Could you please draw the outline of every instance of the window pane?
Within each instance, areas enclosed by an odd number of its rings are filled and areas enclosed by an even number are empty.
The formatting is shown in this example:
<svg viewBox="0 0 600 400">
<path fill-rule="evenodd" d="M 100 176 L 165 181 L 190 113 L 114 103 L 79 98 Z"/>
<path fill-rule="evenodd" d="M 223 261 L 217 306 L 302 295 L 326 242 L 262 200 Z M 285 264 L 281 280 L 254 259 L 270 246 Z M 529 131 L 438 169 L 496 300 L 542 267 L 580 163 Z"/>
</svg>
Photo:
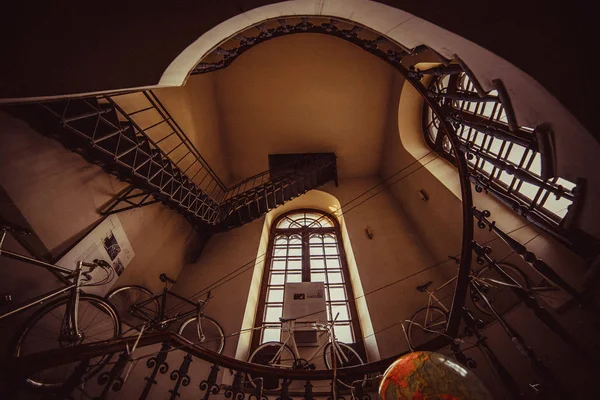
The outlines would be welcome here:
<svg viewBox="0 0 600 400">
<path fill-rule="evenodd" d="M 286 262 L 285 260 L 273 260 L 272 270 L 285 270 Z"/>
<path fill-rule="evenodd" d="M 529 168 L 529 172 L 530 171 L 538 176 L 541 176 L 541 158 L 540 153 L 535 153 L 535 155 L 531 165 Z"/>
<path fill-rule="evenodd" d="M 346 300 L 346 296 L 345 291 L 343 287 L 331 287 L 330 285 L 329 289 L 330 299 L 332 301 L 342 301 Z"/>
<path fill-rule="evenodd" d="M 302 241 L 301 236 L 297 235 L 291 235 L 289 239 L 289 244 L 292 245 L 296 246 L 300 246 L 302 245 Z"/>
<path fill-rule="evenodd" d="M 311 269 L 324 269 L 325 267 L 325 262 L 324 258 L 311 258 L 310 261 L 310 265 Z"/>
<path fill-rule="evenodd" d="M 562 178 L 558 178 L 556 184 L 562 186 L 569 191 L 572 191 L 573 187 L 574 189 L 576 185 L 573 183 L 569 181 Z"/>
<path fill-rule="evenodd" d="M 328 257 L 326 260 L 326 264 L 328 269 L 339 269 L 341 268 L 341 264 L 339 258 L 337 257 Z"/>
<path fill-rule="evenodd" d="M 334 255 L 338 254 L 338 250 L 337 246 L 333 246 L 329 245 L 330 246 L 325 247 L 325 254 L 328 255 Z"/>
<path fill-rule="evenodd" d="M 302 276 L 303 275 L 294 273 L 292 274 L 288 273 L 287 275 L 286 282 L 289 283 L 297 283 L 302 281 Z"/>
<path fill-rule="evenodd" d="M 300 260 L 288 260 L 288 270 L 301 270 L 302 268 L 302 261 Z"/>
<path fill-rule="evenodd" d="M 499 155 L 501 150 L 502 144 L 504 141 L 499 139 L 494 139 L 492 142 L 492 143 L 489 150 L 490 152 L 491 153 L 495 155 Z"/>
<path fill-rule="evenodd" d="M 322 235 L 311 235 L 309 240 L 311 245 L 314 244 L 321 244 L 323 241 L 323 239 Z"/>
<path fill-rule="evenodd" d="M 338 315 L 337 320 L 337 321 L 350 320 L 350 314 L 349 316 L 348 306 L 345 304 L 340 304 L 336 305 L 332 305 L 331 308 L 331 320 L 335 319 L 336 315 Z"/>
<path fill-rule="evenodd" d="M 324 235 L 324 242 L 327 244 L 337 244 L 337 241 L 335 236 L 331 234 L 326 234 L 328 235 Z"/>
<path fill-rule="evenodd" d="M 534 199 L 534 198 L 536 194 L 539 189 L 539 187 L 528 183 L 523 181 L 519 190 L 519 194 L 520 193 L 524 195 L 530 199 Z"/>
<path fill-rule="evenodd" d="M 267 302 L 283 302 L 283 296 L 284 290 L 280 289 L 269 289 L 268 291 L 267 298 Z"/>
<path fill-rule="evenodd" d="M 288 256 L 298 257 L 302 255 L 302 248 L 300 247 L 291 247 L 289 248 L 288 249 Z"/>
<path fill-rule="evenodd" d="M 270 277 L 269 284 L 272 285 L 283 285 L 284 283 L 284 274 L 274 274 L 272 273 Z"/>
<path fill-rule="evenodd" d="M 339 341 L 346 343 L 352 343 L 354 342 L 352 332 L 350 325 L 337 325 L 337 323 L 334 327 L 334 331 L 336 339 Z"/>
<path fill-rule="evenodd" d="M 322 246 L 318 245 L 319 246 L 311 246 L 310 249 L 310 254 L 320 256 L 318 255 L 323 255 L 324 253 Z"/>
<path fill-rule="evenodd" d="M 323 273 L 313 273 L 315 272 L 311 273 L 311 282 L 325 282 L 325 274 Z"/>
<path fill-rule="evenodd" d="M 513 143 L 510 152 L 508 156 L 508 160 L 512 162 L 514 164 L 518 166 L 520 163 L 524 153 L 526 149 L 522 146 Z"/>
<path fill-rule="evenodd" d="M 266 309 L 264 322 L 275 322 L 280 323 L 279 318 L 281 318 L 282 314 L 282 307 L 280 306 L 267 306 Z"/>
<path fill-rule="evenodd" d="M 572 203 L 570 200 L 563 197 L 557 200 L 555 196 L 550 195 L 547 199 L 544 205 L 544 208 L 561 217 L 561 218 L 565 216 L 568 210 L 568 206 Z"/>
<path fill-rule="evenodd" d="M 278 246 L 283 246 L 287 245 L 287 241 L 288 241 L 286 236 L 277 236 L 274 242 L 275 245 Z"/>
<path fill-rule="evenodd" d="M 337 272 L 333 271 L 335 272 L 328 272 L 328 282 L 333 284 L 334 283 L 343 283 L 343 277 L 341 271 Z"/>
<path fill-rule="evenodd" d="M 504 183 L 508 186 L 512 183 L 514 176 L 515 175 L 510 175 L 506 172 L 502 172 L 499 177 L 500 181 Z"/>
<path fill-rule="evenodd" d="M 278 328 L 265 328 L 263 331 L 262 342 L 260 343 L 263 343 L 271 341 L 280 341 L 280 329 Z"/>
</svg>

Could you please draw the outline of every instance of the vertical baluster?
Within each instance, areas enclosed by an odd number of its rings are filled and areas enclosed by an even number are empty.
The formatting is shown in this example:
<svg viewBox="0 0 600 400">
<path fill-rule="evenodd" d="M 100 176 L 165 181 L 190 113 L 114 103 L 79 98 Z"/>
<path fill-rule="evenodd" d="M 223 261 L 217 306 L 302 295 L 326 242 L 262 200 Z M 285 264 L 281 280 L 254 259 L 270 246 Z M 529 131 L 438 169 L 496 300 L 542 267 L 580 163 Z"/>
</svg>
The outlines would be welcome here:
<svg viewBox="0 0 600 400">
<path fill-rule="evenodd" d="M 256 385 L 252 392 L 249 396 L 249 400 L 268 400 L 267 396 L 263 394 L 263 380 L 262 378 L 258 378 L 254 380 L 254 381 Z"/>
<path fill-rule="evenodd" d="M 232 385 L 226 388 L 224 394 L 225 398 L 233 400 L 244 400 L 245 396 L 244 392 L 242 391 L 242 387 L 243 373 L 237 371 L 234 376 L 234 380 Z"/>
<path fill-rule="evenodd" d="M 546 279 L 566 292 L 570 294 L 581 304 L 581 297 L 579 292 L 570 285 L 547 264 L 543 261 L 537 258 L 535 254 L 527 249 L 528 248 L 497 227 L 496 222 L 488 219 L 492 214 L 487 210 L 480 211 L 473 207 L 473 215 L 478 221 L 478 228 L 483 229 L 487 227 L 497 235 L 519 255 L 525 261 L 534 269 Z"/>
<path fill-rule="evenodd" d="M 487 298 L 478 285 L 471 280 L 469 284 L 472 290 L 482 299 L 483 299 L 499 323 L 502 328 L 507 334 L 515 346 L 523 356 L 529 359 L 534 370 L 543 381 L 551 386 L 554 391 L 558 394 L 560 398 L 567 398 L 564 390 L 554 378 L 552 374 L 539 358 L 533 349 L 525 343 L 523 338 L 498 312 L 494 306 Z M 489 254 L 492 250 L 488 247 L 483 247 L 473 240 L 473 248 L 477 256 L 477 262 L 481 264 L 485 263 L 492 268 L 502 276 L 504 273 L 502 269 L 498 267 L 494 260 L 490 258 Z M 523 290 L 516 289 L 515 293 L 519 295 L 525 293 Z M 504 278 L 510 280 L 510 276 Z"/>
<path fill-rule="evenodd" d="M 330 395 L 327 399 L 328 400 L 345 400 L 345 397 L 339 395 L 340 385 L 337 381 L 335 385 L 333 381 L 330 384 L 331 388 Z"/>
<path fill-rule="evenodd" d="M 289 386 L 291 382 L 289 379 L 283 379 L 282 382 L 282 387 L 280 391 L 280 397 L 277 397 L 276 400 L 292 400 L 289 396 Z"/>
<path fill-rule="evenodd" d="M 481 350 L 483 354 L 490 362 L 492 366 L 496 371 L 502 382 L 515 399 L 520 399 L 524 398 L 524 395 L 520 389 L 519 386 L 510 373 L 503 365 L 489 346 L 487 342 L 487 338 L 479 329 L 479 325 L 483 326 L 483 321 L 478 321 L 470 311 L 463 307 L 463 319 L 467 326 L 466 332 L 469 337 L 474 335 L 477 339 L 476 345 Z"/>
<path fill-rule="evenodd" d="M 511 288 L 517 297 L 530 309 L 531 309 L 536 317 L 547 326 L 565 342 L 581 355 L 585 357 L 586 355 L 584 351 L 572 336 L 547 310 L 540 305 L 536 299 L 523 288 L 519 287 L 511 286 Z M 514 284 L 514 280 L 503 270 L 500 267 L 495 260 L 490 257 L 491 249 L 480 245 L 476 242 L 473 242 L 473 248 L 478 257 L 477 258 L 478 263 L 485 263 L 493 270 L 498 273 L 505 282 Z"/>
<path fill-rule="evenodd" d="M 311 382 L 309 381 L 308 380 L 304 386 L 305 390 L 304 396 L 304 400 L 313 400 L 313 386 Z"/>
<path fill-rule="evenodd" d="M 125 367 L 130 359 L 130 357 L 127 351 L 123 351 L 120 355 L 117 361 L 113 366 L 110 371 L 106 371 L 100 374 L 97 380 L 98 384 L 104 387 L 100 396 L 95 399 L 101 400 L 105 400 L 110 390 L 116 392 L 120 390 L 124 382 L 123 378 L 121 376 Z"/>
<path fill-rule="evenodd" d="M 363 384 L 364 380 L 359 380 L 361 381 L 354 381 L 352 390 L 353 392 L 352 394 L 352 398 L 358 400 L 371 400 L 371 399 L 370 395 L 364 392 Z"/>
<path fill-rule="evenodd" d="M 219 393 L 219 385 L 216 384 L 217 376 L 219 371 L 219 367 L 216 363 L 211 367 L 211 371 L 207 379 L 202 381 L 199 386 L 201 391 L 205 391 L 205 395 L 201 398 L 204 400 L 208 400 L 210 395 L 215 395 Z"/>
<path fill-rule="evenodd" d="M 191 380 L 188 374 L 189 366 L 192 361 L 192 357 L 191 353 L 187 353 L 183 360 L 181 365 L 178 370 L 174 370 L 170 375 L 171 380 L 177 381 L 173 389 L 168 391 L 171 393 L 170 400 L 174 400 L 180 396 L 179 390 L 181 386 L 188 386 Z"/>
<path fill-rule="evenodd" d="M 167 356 L 170 346 L 168 342 L 164 342 L 158 354 L 154 357 L 148 359 L 146 363 L 148 368 L 153 368 L 152 372 L 149 376 L 144 378 L 147 382 L 141 395 L 140 396 L 140 400 L 145 400 L 150 392 L 153 386 L 157 384 L 156 377 L 158 373 L 165 374 L 168 370 L 168 365 L 166 361 Z"/>
</svg>

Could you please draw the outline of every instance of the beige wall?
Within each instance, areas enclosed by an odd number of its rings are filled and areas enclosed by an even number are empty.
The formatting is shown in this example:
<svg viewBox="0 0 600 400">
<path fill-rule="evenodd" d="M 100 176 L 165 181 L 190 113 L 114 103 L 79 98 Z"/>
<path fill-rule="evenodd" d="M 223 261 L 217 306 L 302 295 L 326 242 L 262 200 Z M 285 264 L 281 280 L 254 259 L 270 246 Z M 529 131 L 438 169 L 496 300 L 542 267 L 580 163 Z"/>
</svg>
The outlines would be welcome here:
<svg viewBox="0 0 600 400">
<path fill-rule="evenodd" d="M 46 247 L 55 258 L 82 233 L 99 220 L 98 209 L 113 198 L 124 184 L 86 161 L 80 156 L 67 150 L 55 140 L 44 137 L 31 129 L 27 124 L 0 112 L 0 184 Z M 198 250 L 197 235 L 185 218 L 159 203 L 147 207 L 118 214 L 120 220 L 135 252 L 135 256 L 115 285 L 139 284 L 158 291 L 163 285 L 157 277 L 162 271 L 176 278 L 186 258 L 194 258 L 193 252 Z M 10 269 L 0 283 L 0 293 L 8 292 L 12 294 L 15 304 L 61 286 L 57 279 L 42 269 L 1 257 L 0 263 Z M 22 317 L 16 317 L 3 322 L 13 329 L 17 328 Z M 15 251 L 22 251 L 19 245 L 11 239 L 5 244 Z"/>
</svg>

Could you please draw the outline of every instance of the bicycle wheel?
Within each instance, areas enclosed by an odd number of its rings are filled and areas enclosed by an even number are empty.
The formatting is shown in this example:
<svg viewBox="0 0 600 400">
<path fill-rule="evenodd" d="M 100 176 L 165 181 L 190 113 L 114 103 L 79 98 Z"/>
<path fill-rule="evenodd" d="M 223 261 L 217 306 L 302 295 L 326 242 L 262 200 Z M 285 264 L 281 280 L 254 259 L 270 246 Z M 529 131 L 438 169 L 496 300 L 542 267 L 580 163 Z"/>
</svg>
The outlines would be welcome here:
<svg viewBox="0 0 600 400">
<path fill-rule="evenodd" d="M 290 369 L 294 367 L 297 359 L 291 348 L 282 342 L 266 342 L 258 347 L 249 357 L 248 362 L 261 365 L 284 369 Z M 252 386 L 256 386 L 255 380 L 262 378 L 263 380 L 263 389 L 268 390 L 277 390 L 281 389 L 281 383 L 279 378 L 271 376 L 252 376 L 247 373 L 247 377 Z"/>
<path fill-rule="evenodd" d="M 208 350 L 221 354 L 223 350 L 225 342 L 225 336 L 223 331 L 219 324 L 216 321 L 209 317 L 201 315 L 199 321 L 196 316 L 187 320 L 179 327 L 178 334 L 180 335 L 197 345 Z"/>
<path fill-rule="evenodd" d="M 70 309 L 70 297 L 65 297 L 51 303 L 34 314 L 26 323 L 24 328 L 17 337 L 13 355 L 17 357 L 67 347 L 117 338 L 121 332 L 121 325 L 117 314 L 110 304 L 100 297 L 89 295 L 80 295 L 77 318 L 80 336 L 76 338 L 68 336 L 67 327 L 68 309 Z M 36 372 L 27 378 L 27 383 L 34 388 L 49 389 L 60 387 L 73 374 L 76 367 L 79 363 L 71 363 Z M 87 380 L 102 368 L 110 358 L 111 354 L 89 360 L 90 364 L 82 379 Z"/>
<path fill-rule="evenodd" d="M 445 332 L 448 319 L 447 313 L 439 307 L 432 306 L 420 309 L 414 314 L 410 321 L 407 332 L 409 343 L 412 348 L 422 345 L 439 335 Z"/>
<path fill-rule="evenodd" d="M 513 279 L 507 282 L 506 278 L 493 268 L 486 266 L 480 269 L 473 277 L 473 282 L 500 314 L 503 314 L 511 309 L 519 303 L 519 299 L 512 289 L 497 282 L 506 282 L 514 285 L 515 282 L 523 288 L 529 288 L 529 282 L 523 272 L 515 266 L 507 263 L 498 263 L 499 267 Z M 478 310 L 487 315 L 493 315 L 487 303 L 480 296 L 477 292 L 471 289 L 470 296 L 473 303 Z"/>
<path fill-rule="evenodd" d="M 338 341 L 337 344 L 342 354 L 340 355 L 336 353 L 336 368 L 341 368 L 352 367 L 364 364 L 364 362 L 360 355 L 351 347 L 344 343 Z M 338 379 L 343 385 L 342 389 L 353 387 L 353 383 L 356 381 L 362 381 L 360 385 L 365 386 L 367 376 L 365 374 L 364 376 L 351 378 L 351 377 Z M 331 369 L 333 368 L 332 349 L 332 343 L 327 343 L 324 348 L 323 356 L 326 368 Z"/>
<path fill-rule="evenodd" d="M 121 319 L 122 323 L 131 328 L 139 329 L 143 323 L 156 320 L 159 312 L 160 306 L 156 296 L 146 288 L 139 286 L 126 286 L 115 289 L 108 294 L 106 298 L 113 306 Z"/>
</svg>

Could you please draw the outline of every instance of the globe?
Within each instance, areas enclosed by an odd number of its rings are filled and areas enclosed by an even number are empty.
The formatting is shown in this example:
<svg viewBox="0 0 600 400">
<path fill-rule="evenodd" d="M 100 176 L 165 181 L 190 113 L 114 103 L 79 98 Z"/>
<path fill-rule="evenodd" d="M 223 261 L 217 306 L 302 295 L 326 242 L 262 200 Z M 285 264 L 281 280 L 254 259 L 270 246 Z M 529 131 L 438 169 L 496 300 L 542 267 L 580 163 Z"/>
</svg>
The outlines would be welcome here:
<svg viewBox="0 0 600 400">
<path fill-rule="evenodd" d="M 379 387 L 379 395 L 381 400 L 413 399 L 418 400 L 493 400 L 492 396 L 479 379 L 471 371 L 442 354 L 431 352 L 413 352 L 403 356 L 390 365 L 384 374 Z"/>
</svg>

